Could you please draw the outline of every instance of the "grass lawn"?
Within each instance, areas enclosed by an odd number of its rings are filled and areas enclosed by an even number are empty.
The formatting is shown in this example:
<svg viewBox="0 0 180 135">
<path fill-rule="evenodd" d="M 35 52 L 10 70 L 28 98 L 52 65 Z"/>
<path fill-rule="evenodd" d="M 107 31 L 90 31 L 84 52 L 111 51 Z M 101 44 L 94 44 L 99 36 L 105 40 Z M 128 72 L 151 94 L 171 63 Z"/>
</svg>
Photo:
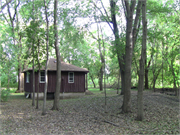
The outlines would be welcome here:
<svg viewBox="0 0 180 135">
<path fill-rule="evenodd" d="M 104 93 L 104 91 L 100 91 L 99 88 L 89 88 L 87 89 L 95 94 Z M 106 93 L 110 93 L 109 94 L 113 92 L 113 93 L 116 92 L 117 92 L 117 90 L 112 88 L 106 88 Z M 119 91 L 120 94 L 121 90 L 121 88 Z"/>
</svg>

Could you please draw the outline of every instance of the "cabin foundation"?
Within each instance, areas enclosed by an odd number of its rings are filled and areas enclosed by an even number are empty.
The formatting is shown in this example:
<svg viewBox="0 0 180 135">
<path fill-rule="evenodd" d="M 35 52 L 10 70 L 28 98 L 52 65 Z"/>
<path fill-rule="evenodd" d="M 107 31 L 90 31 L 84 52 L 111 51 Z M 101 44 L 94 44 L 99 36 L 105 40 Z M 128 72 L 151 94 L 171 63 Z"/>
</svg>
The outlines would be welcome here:
<svg viewBox="0 0 180 135">
<path fill-rule="evenodd" d="M 60 93 L 59 98 L 60 96 L 60 99 L 74 98 L 81 97 L 85 95 L 85 92 L 79 92 L 77 93 Z M 54 93 L 47 93 L 47 99 L 54 99 Z M 33 93 L 25 93 L 26 98 L 32 98 L 33 97 Z M 39 93 L 39 99 L 43 99 L 44 97 L 44 93 Z M 35 93 L 35 99 L 37 99 L 37 93 Z"/>
</svg>

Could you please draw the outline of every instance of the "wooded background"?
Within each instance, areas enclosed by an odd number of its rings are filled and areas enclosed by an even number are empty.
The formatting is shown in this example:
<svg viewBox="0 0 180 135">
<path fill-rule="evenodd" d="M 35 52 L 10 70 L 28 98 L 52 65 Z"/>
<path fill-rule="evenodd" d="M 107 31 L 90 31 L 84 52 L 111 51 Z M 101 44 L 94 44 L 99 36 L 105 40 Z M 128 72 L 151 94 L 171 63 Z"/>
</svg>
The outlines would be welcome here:
<svg viewBox="0 0 180 135">
<path fill-rule="evenodd" d="M 42 0 L 2 0 L 0 4 L 1 5 L 0 16 L 0 43 L 1 63 L 0 67 L 1 73 L 1 83 L 2 87 L 16 87 L 19 89 L 20 74 L 26 65 L 35 67 L 34 71 L 38 70 L 37 65 L 44 65 L 49 57 L 56 57 L 59 51 L 59 57 L 65 61 L 80 67 L 89 69 L 88 80 L 89 87 L 98 87 L 103 91 L 103 81 L 108 86 L 122 87 L 121 94 L 125 94 L 126 103 L 130 101 L 129 97 L 131 86 L 139 87 L 138 81 L 141 75 L 145 77 L 142 82 L 146 89 L 158 87 L 171 87 L 175 88 L 179 87 L 180 73 L 180 24 L 180 0 L 148 0 L 147 2 L 144 0 L 132 1 L 124 0 L 112 0 L 108 1 L 96 0 L 57 0 L 59 1 L 45 0 L 43 3 Z M 143 64 L 138 64 L 140 60 Z"/>
</svg>

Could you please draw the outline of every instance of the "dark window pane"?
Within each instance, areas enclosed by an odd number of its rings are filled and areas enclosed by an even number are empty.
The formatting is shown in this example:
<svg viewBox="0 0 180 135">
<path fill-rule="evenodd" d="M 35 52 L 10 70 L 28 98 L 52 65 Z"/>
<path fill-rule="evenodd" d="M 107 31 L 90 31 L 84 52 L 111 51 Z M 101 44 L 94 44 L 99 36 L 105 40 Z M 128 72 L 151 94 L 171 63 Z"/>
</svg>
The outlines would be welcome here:
<svg viewBox="0 0 180 135">
<path fill-rule="evenodd" d="M 40 81 L 43 82 L 45 82 L 45 72 L 43 71 L 41 71 Z"/>
</svg>

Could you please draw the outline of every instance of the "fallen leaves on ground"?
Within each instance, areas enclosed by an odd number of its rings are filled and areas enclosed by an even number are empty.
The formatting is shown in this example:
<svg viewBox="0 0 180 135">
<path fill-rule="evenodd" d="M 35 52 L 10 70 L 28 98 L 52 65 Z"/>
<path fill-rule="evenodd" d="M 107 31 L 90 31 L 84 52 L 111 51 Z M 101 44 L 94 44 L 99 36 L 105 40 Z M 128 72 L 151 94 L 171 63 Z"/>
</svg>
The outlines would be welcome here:
<svg viewBox="0 0 180 135">
<path fill-rule="evenodd" d="M 100 93 L 93 95 L 87 95 L 83 97 L 74 99 L 65 99 L 59 101 L 59 111 L 55 111 L 49 110 L 52 108 L 53 102 L 52 100 L 47 100 L 47 114 L 43 116 L 41 115 L 42 111 L 42 107 L 43 101 L 39 102 L 39 109 L 35 109 L 35 107 L 32 107 L 32 100 L 24 98 L 10 98 L 8 102 L 3 102 L 0 104 L 1 110 L 0 116 L 1 124 L 0 134 L 33 134 L 37 135 L 62 134 L 180 134 L 179 123 L 180 116 L 179 113 L 179 99 L 174 96 L 169 96 L 164 94 L 156 93 L 149 91 L 144 91 L 144 117 L 145 119 L 141 122 L 135 120 L 137 115 L 137 91 L 132 91 L 131 101 L 132 105 L 132 113 L 124 114 L 120 113 L 123 100 L 123 96 L 117 95 L 115 90 L 112 93 L 108 92 L 107 101 L 107 111 L 105 105 L 105 100 L 104 95 Z"/>
</svg>

